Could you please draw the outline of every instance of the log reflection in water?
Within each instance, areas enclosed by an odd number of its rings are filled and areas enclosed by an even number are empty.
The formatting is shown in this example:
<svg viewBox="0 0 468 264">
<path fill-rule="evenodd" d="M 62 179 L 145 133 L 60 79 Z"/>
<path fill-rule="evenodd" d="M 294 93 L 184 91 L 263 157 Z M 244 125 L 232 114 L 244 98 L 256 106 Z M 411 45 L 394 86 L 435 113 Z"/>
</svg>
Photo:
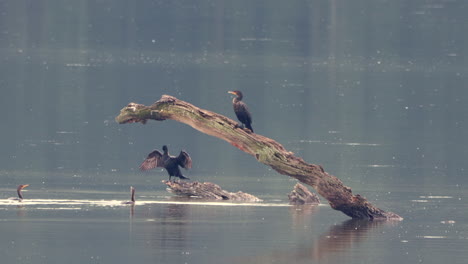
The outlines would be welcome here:
<svg viewBox="0 0 468 264">
<path fill-rule="evenodd" d="M 243 257 L 235 258 L 233 262 L 238 263 L 310 263 L 310 261 L 325 261 L 331 258 L 336 258 L 340 256 L 336 253 L 345 252 L 365 241 L 369 237 L 371 232 L 374 232 L 384 225 L 394 225 L 395 222 L 381 221 L 372 221 L 351 219 L 343 222 L 341 224 L 331 226 L 327 232 L 323 234 L 317 239 L 313 240 L 309 245 L 298 245 L 297 247 L 287 250 L 278 249 L 264 255 L 260 255 L 251 257 Z M 301 220 L 300 214 L 293 214 L 293 221 L 295 225 L 299 224 Z M 313 215 L 317 209 L 312 207 L 305 211 L 308 216 Z"/>
</svg>

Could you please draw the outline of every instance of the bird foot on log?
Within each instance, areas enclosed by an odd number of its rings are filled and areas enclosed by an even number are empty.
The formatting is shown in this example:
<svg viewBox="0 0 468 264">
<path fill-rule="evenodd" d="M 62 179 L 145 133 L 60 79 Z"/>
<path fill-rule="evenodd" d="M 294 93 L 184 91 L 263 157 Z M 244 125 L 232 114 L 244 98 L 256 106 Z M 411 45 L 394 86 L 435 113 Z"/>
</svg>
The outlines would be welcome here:
<svg viewBox="0 0 468 264">
<path fill-rule="evenodd" d="M 242 124 L 241 124 L 238 123 L 234 125 L 234 129 L 237 129 L 238 128 L 250 134 L 254 133 L 251 131 L 251 130 L 247 128 Z"/>
<path fill-rule="evenodd" d="M 319 205 L 320 201 L 319 197 L 315 194 L 311 192 L 303 185 L 299 183 L 297 183 L 294 187 L 293 191 L 289 194 L 288 195 L 289 200 L 290 204 L 298 205 L 309 204 L 315 204 Z"/>
<path fill-rule="evenodd" d="M 175 182 L 165 180 L 161 181 L 168 186 L 167 190 L 172 193 L 183 196 L 195 197 L 203 199 L 216 200 L 246 201 L 251 202 L 259 202 L 263 200 L 253 195 L 246 193 L 240 191 L 236 193 L 229 192 L 222 189 L 219 185 L 209 182 L 199 183 L 201 182 Z"/>
</svg>

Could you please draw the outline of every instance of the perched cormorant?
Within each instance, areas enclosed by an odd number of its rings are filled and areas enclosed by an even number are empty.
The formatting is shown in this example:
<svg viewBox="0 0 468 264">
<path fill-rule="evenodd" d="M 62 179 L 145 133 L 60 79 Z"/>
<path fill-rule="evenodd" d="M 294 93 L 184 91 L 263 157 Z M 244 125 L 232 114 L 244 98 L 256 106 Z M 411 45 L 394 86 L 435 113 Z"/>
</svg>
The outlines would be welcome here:
<svg viewBox="0 0 468 264">
<path fill-rule="evenodd" d="M 22 189 L 23 189 L 29 186 L 29 184 L 25 184 L 23 185 L 19 185 L 17 188 L 17 192 L 18 198 L 15 197 L 11 197 L 7 199 L 9 200 L 13 200 L 22 201 L 23 199 L 22 193 Z"/>
<path fill-rule="evenodd" d="M 131 200 L 129 201 L 122 202 L 122 204 L 135 204 L 135 188 L 131 186 L 130 188 L 131 194 Z"/>
<path fill-rule="evenodd" d="M 247 128 L 253 132 L 253 129 L 251 125 L 252 121 L 252 118 L 250 113 L 248 110 L 247 105 L 243 102 L 242 101 L 243 95 L 241 91 L 229 91 L 228 93 L 232 94 L 237 96 L 233 99 L 233 105 L 234 111 L 239 121 Z"/>
<path fill-rule="evenodd" d="M 169 175 L 169 182 L 172 176 L 178 177 L 181 179 L 185 179 L 189 180 L 189 178 L 183 176 L 180 170 L 179 166 L 184 167 L 182 168 L 188 169 L 192 167 L 192 161 L 188 153 L 182 150 L 177 157 L 169 155 L 167 146 L 165 144 L 163 147 L 163 155 L 157 149 L 150 153 L 140 166 L 140 170 L 147 171 L 145 170 L 150 170 L 156 167 L 162 167 L 166 169 Z"/>
</svg>

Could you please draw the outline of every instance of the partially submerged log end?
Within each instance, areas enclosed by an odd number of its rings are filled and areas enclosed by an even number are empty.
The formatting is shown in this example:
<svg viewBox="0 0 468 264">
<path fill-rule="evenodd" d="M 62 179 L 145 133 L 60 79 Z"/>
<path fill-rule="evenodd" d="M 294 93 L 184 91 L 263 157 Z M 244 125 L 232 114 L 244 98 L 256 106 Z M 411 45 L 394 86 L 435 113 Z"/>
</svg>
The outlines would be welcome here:
<svg viewBox="0 0 468 264">
<path fill-rule="evenodd" d="M 315 194 L 311 192 L 303 185 L 299 183 L 297 183 L 294 187 L 293 191 L 289 194 L 288 193 L 289 203 L 294 205 L 313 204 L 317 204 L 321 203 L 319 197 Z"/>
<path fill-rule="evenodd" d="M 363 197 L 358 194 L 352 196 L 352 202 L 346 204 L 344 203 L 336 206 L 331 203 L 330 204 L 332 208 L 340 211 L 354 219 L 382 220 L 387 220 L 402 221 L 403 217 L 399 216 L 399 215 L 392 212 L 388 212 L 378 208 L 374 206 Z"/>
<path fill-rule="evenodd" d="M 165 180 L 161 181 L 168 186 L 167 190 L 172 193 L 182 196 L 195 197 L 202 199 L 215 200 L 229 200 L 233 201 L 256 202 L 261 202 L 261 199 L 253 195 L 246 193 L 240 191 L 236 193 L 229 192 L 225 190 L 221 189 L 219 185 L 209 182 L 203 182 L 205 183 L 197 182 L 175 182 Z"/>
</svg>

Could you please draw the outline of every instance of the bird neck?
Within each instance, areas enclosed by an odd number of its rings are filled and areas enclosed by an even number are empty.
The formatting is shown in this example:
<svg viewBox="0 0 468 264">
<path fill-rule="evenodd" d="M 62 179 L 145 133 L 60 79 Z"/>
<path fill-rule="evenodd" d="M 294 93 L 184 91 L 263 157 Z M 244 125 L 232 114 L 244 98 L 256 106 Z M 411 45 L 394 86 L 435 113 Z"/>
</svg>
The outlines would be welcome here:
<svg viewBox="0 0 468 264">
<path fill-rule="evenodd" d="M 131 201 L 134 202 L 135 202 L 135 189 L 132 189 L 131 194 Z"/>
<path fill-rule="evenodd" d="M 241 101 L 242 99 L 242 97 L 236 97 L 234 98 L 233 99 L 233 103 L 236 103 Z"/>
<path fill-rule="evenodd" d="M 168 149 L 164 149 L 163 151 L 163 155 L 167 155 L 165 156 L 169 155 Z"/>
<path fill-rule="evenodd" d="M 23 198 L 22 194 L 21 189 L 18 188 L 17 191 L 18 196 L 20 199 L 24 199 Z"/>
</svg>

